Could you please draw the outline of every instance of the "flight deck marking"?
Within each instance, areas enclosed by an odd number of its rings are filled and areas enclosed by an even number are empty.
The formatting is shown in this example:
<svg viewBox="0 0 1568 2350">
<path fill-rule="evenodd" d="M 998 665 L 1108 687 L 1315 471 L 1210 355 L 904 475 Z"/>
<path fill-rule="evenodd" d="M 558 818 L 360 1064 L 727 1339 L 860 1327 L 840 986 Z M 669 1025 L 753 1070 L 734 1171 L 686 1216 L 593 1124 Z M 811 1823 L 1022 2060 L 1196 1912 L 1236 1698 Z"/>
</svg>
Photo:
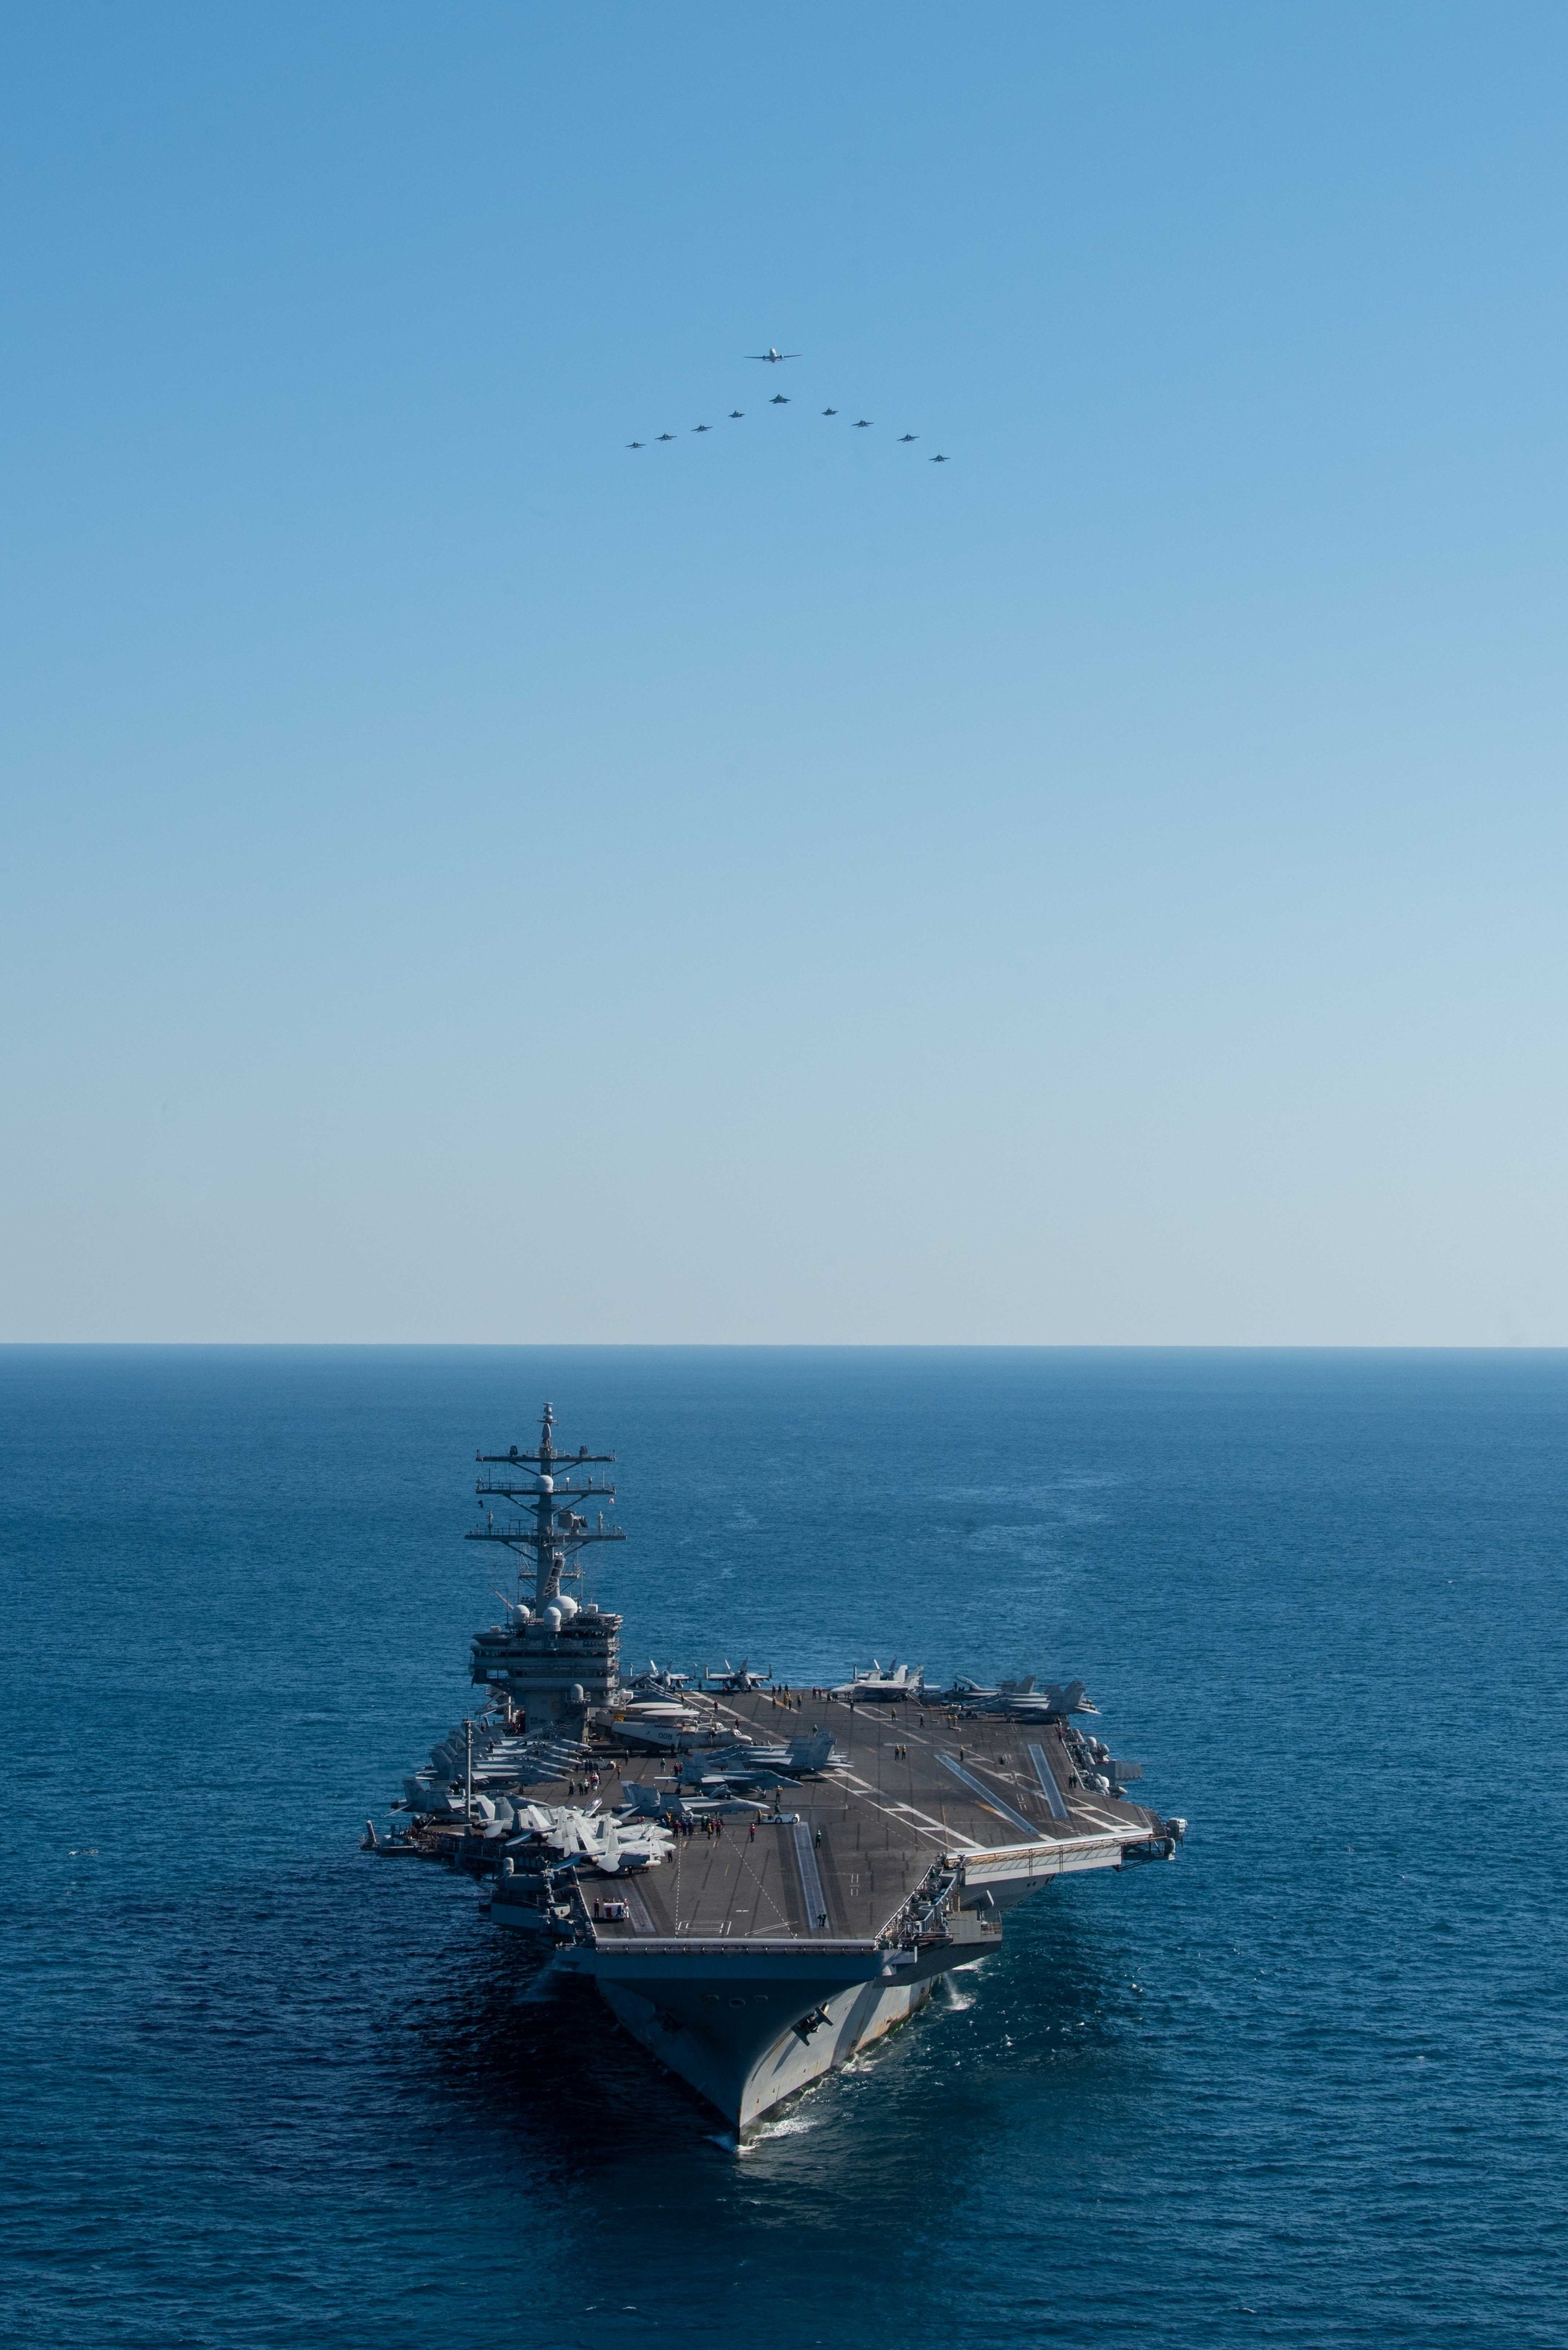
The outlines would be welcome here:
<svg viewBox="0 0 1568 2350">
<path fill-rule="evenodd" d="M 952 1758 L 943 1753 L 937 1758 L 952 1774 L 976 1793 L 986 1805 L 1033 1841 L 1039 1835 L 1038 1823 L 1029 1821 L 1007 1804 L 980 1780 Z"/>
<path fill-rule="evenodd" d="M 650 1936 L 657 1930 L 639 1891 L 628 1883 L 623 1897 L 627 1903 L 635 1931 L 639 1934 Z"/>
<path fill-rule="evenodd" d="M 925 1828 L 916 1831 L 924 1835 L 929 1829 L 944 1850 L 950 1848 L 954 1836 L 977 1849 L 981 1848 L 975 1839 L 966 1837 L 909 1804 L 899 1808 L 925 1824 Z M 875 1792 L 868 1783 L 848 1770 L 835 1773 L 864 1795 L 872 1807 L 890 1818 L 896 1815 L 889 1806 L 877 1801 Z"/>
<path fill-rule="evenodd" d="M 826 1928 L 827 1921 L 826 1907 L 812 1839 L 812 1829 L 807 1820 L 796 1819 L 793 1830 L 798 1865 L 807 1908 L 807 1927 L 809 1932 L 815 1933 Z"/>
<path fill-rule="evenodd" d="M 1043 1794 L 1054 1816 L 1064 1822 L 1071 1817 L 1042 1746 L 1031 1743 L 1028 1748 Z"/>
<path fill-rule="evenodd" d="M 766 1882 L 766 1847 L 759 1848 L 754 1857 L 749 1856 L 748 1847 L 742 1846 L 742 1864 L 726 1916 L 725 1932 L 732 1930 L 728 1921 L 732 1913 L 735 1900 L 741 1893 L 742 1881 L 749 1872 L 753 1876 L 755 1890 L 753 1917 L 759 1922 L 742 1931 L 765 1933 L 775 1929 L 761 1923 L 764 1903 L 778 1919 L 778 1930 L 787 1934 L 791 1931 L 782 1898 L 775 1898 Z"/>
</svg>

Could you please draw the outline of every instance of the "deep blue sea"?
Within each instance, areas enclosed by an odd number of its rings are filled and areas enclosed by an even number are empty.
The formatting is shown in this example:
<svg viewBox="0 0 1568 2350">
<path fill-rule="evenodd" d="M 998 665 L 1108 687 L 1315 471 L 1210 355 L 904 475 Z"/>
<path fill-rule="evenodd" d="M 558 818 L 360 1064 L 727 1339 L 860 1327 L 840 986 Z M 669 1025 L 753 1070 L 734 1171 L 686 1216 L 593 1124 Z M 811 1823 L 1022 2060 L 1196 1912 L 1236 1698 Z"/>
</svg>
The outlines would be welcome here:
<svg viewBox="0 0 1568 2350">
<path fill-rule="evenodd" d="M 1008 2341 L 1186 2350 L 1410 2344 L 1562 2350 L 1568 2338 L 1567 1825 L 1568 1356 L 1106 1351 L 13 1349 L 0 1351 L 5 1630 L 4 2342 L 56 2350 L 674 2344 L 752 2350 L 977 2350 Z M 1010 1919 L 1005 1950 L 736 2158 L 712 2143 L 712 2117 L 615 2029 L 590 1991 L 519 2007 L 529 1969 L 442 1871 L 362 1856 L 359 1832 L 467 1703 L 466 1638 L 495 1616 L 496 1551 L 468 1544 L 474 1450 L 530 1439 L 547 1393 L 565 1442 L 616 1451 L 626 1545 L 598 1552 L 593 1594 L 625 1612 L 627 1659 L 703 1665 L 723 1653 L 817 1681 L 876 1653 L 948 1672 L 1082 1674 L 1115 1751 L 1147 1762 L 1148 1799 L 1192 1824 L 1176 1864 L 1070 1882 Z"/>
</svg>

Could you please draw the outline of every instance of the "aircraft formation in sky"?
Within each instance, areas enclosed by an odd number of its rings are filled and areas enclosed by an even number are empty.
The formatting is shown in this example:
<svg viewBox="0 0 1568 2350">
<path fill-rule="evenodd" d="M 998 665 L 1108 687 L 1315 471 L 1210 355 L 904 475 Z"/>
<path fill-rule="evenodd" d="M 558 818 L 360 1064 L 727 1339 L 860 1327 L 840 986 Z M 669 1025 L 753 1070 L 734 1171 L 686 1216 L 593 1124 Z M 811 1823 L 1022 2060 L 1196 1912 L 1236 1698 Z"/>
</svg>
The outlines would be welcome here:
<svg viewBox="0 0 1568 2350">
<path fill-rule="evenodd" d="M 743 355 L 750 360 L 774 366 L 803 356 L 799 353 L 783 351 L 771 345 L 764 352 Z M 652 443 L 635 439 L 624 445 L 636 452 L 648 446 L 673 442 L 680 437 L 668 431 L 655 437 Z M 778 391 L 766 404 L 779 409 L 794 403 L 791 397 Z M 850 429 L 859 431 L 875 430 L 875 421 L 861 417 L 854 421 Z M 706 434 L 716 428 L 704 421 L 688 429 L 694 435 Z M 913 444 L 922 436 L 907 431 L 898 437 L 898 445 Z M 945 453 L 936 452 L 927 460 L 933 464 L 944 464 L 950 461 Z M 823 419 L 836 419 L 840 414 L 838 409 L 829 406 L 818 411 Z M 745 411 L 736 409 L 730 411 L 726 421 L 744 421 Z"/>
</svg>

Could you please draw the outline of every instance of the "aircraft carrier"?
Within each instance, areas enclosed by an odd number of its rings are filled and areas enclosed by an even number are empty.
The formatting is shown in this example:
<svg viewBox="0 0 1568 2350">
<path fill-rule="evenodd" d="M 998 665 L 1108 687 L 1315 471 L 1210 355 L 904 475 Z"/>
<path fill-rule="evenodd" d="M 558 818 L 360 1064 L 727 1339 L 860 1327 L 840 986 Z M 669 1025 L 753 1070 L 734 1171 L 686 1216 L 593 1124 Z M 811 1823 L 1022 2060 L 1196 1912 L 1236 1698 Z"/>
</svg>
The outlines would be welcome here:
<svg viewBox="0 0 1568 2350">
<path fill-rule="evenodd" d="M 559 1449 L 548 1404 L 535 1447 L 477 1457 L 483 1519 L 468 1535 L 518 1554 L 520 1597 L 472 1640 L 472 1679 L 485 1697 L 403 1783 L 401 1825 L 381 1835 L 368 1822 L 364 1848 L 382 1858 L 425 1857 L 472 1876 L 493 1924 L 527 1938 L 547 1956 L 543 1977 L 587 1976 L 615 2016 L 654 2056 L 701 2093 L 737 2136 L 917 2011 L 945 1972 L 998 1950 L 1008 1909 L 1063 1875 L 1172 1858 L 1186 1829 L 1127 1796 L 1142 1773 L 1080 1724 L 1095 1712 L 1080 1682 L 928 1685 L 916 1667 L 871 1663 L 835 1685 L 786 1686 L 743 1665 L 697 1674 L 658 1669 L 622 1678 L 619 1616 L 573 1596 L 583 1549 L 625 1536 L 604 1514 L 616 1489 L 596 1473 L 615 1457 Z"/>
</svg>

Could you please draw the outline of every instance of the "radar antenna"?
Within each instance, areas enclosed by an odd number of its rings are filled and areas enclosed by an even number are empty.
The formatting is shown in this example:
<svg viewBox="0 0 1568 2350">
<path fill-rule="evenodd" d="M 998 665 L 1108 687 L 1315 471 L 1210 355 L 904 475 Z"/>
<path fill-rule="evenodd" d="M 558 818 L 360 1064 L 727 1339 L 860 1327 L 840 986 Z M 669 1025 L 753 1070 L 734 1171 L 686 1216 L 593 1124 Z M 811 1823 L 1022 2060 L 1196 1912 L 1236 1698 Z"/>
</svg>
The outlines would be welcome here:
<svg viewBox="0 0 1568 2350">
<path fill-rule="evenodd" d="M 563 1578 L 580 1579 L 581 1570 L 569 1564 L 587 1544 L 625 1540 L 624 1529 L 605 1523 L 602 1508 L 595 1527 L 575 1513 L 575 1502 L 591 1497 L 614 1503 L 616 1488 L 587 1474 L 575 1483 L 569 1471 L 615 1461 L 615 1454 L 590 1455 L 585 1444 L 574 1453 L 557 1450 L 551 1438 L 556 1420 L 551 1403 L 545 1403 L 538 1450 L 527 1453 L 514 1446 L 502 1455 L 475 1454 L 477 1463 L 512 1471 L 534 1470 L 536 1473 L 528 1482 L 512 1482 L 505 1478 L 476 1480 L 476 1494 L 532 1504 L 532 1518 L 520 1516 L 499 1523 L 492 1513 L 484 1524 L 470 1529 L 464 1539 L 501 1543 L 520 1556 L 519 1576 L 533 1572 L 536 1608 L 542 1609 L 558 1597 Z"/>
</svg>

